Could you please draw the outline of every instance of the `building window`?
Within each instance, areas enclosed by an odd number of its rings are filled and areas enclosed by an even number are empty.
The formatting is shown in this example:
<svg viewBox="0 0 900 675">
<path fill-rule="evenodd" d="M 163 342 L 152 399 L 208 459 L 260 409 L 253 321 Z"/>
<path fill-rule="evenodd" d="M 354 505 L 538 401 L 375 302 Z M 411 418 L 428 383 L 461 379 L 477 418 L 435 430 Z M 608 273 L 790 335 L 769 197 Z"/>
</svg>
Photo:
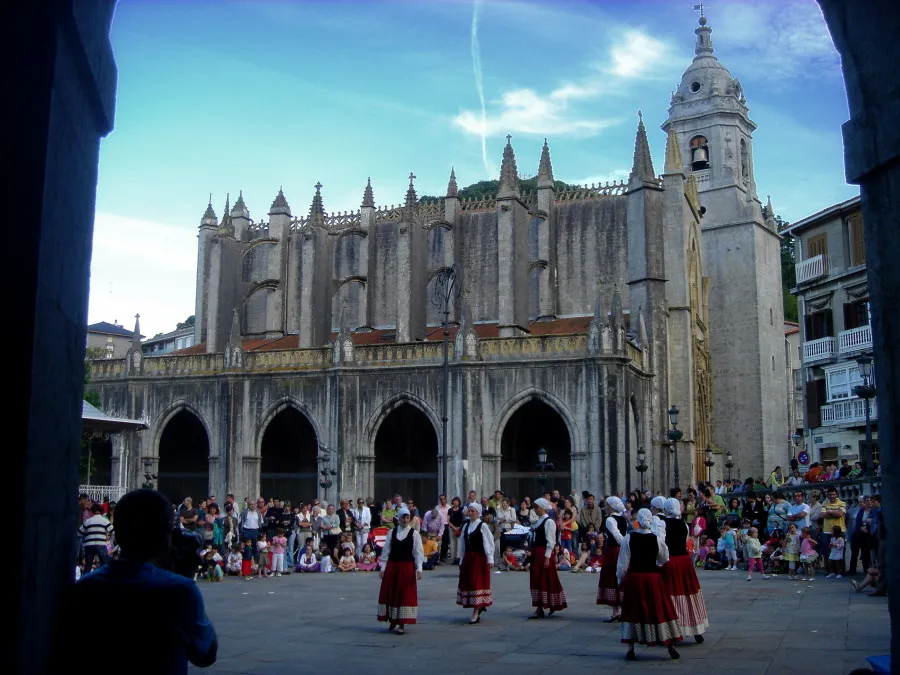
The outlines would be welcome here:
<svg viewBox="0 0 900 675">
<path fill-rule="evenodd" d="M 703 136 L 696 136 L 690 140 L 691 158 L 691 169 L 694 171 L 709 169 L 709 152 L 707 139 Z"/>
<path fill-rule="evenodd" d="M 828 255 L 827 240 L 827 234 L 823 233 L 811 237 L 807 239 L 806 244 L 807 252 L 806 259 L 812 258 L 818 255 L 822 255 L 826 260 Z"/>
<path fill-rule="evenodd" d="M 256 247 L 250 249 L 244 254 L 242 262 L 242 276 L 241 278 L 242 282 L 248 283 L 253 281 L 253 274 L 254 252 Z"/>
<path fill-rule="evenodd" d="M 741 174 L 742 181 L 745 183 L 749 183 L 750 176 L 749 167 L 749 159 L 746 141 L 741 138 L 740 145 L 740 152 Z"/>
<path fill-rule="evenodd" d="M 773 310 L 774 309 L 770 308 L 770 325 L 774 325 Z"/>
<path fill-rule="evenodd" d="M 773 355 L 771 357 L 772 369 L 773 373 L 775 370 L 775 356 Z"/>
<path fill-rule="evenodd" d="M 844 329 L 847 330 L 864 327 L 870 325 L 870 309 L 868 300 L 862 300 L 851 303 L 845 303 L 843 307 L 844 309 Z"/>
<path fill-rule="evenodd" d="M 841 367 L 826 372 L 827 392 L 827 402 L 839 401 L 854 398 L 853 389 L 855 386 L 863 384 L 862 378 L 859 374 L 858 366 L 854 363 L 843 364 Z"/>
<path fill-rule="evenodd" d="M 815 340 L 834 336 L 833 331 L 833 317 L 830 308 L 822 311 L 812 313 L 805 316 L 805 341 L 809 342 Z"/>
<path fill-rule="evenodd" d="M 851 266 L 857 266 L 866 264 L 864 232 L 862 213 L 860 211 L 853 214 L 848 218 L 850 250 L 850 262 Z"/>
</svg>

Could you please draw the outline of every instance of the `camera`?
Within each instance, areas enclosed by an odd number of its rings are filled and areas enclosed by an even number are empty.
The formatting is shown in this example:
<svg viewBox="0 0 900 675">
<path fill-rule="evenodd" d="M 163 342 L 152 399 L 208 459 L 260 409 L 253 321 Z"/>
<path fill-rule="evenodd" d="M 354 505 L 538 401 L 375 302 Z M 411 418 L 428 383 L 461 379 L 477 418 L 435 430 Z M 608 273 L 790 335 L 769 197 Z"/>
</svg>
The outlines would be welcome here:
<svg viewBox="0 0 900 675">
<path fill-rule="evenodd" d="M 201 553 L 203 544 L 201 537 L 196 533 L 176 527 L 172 529 L 169 557 L 169 570 L 175 573 L 188 578 L 193 578 L 202 563 L 202 557 Z"/>
</svg>

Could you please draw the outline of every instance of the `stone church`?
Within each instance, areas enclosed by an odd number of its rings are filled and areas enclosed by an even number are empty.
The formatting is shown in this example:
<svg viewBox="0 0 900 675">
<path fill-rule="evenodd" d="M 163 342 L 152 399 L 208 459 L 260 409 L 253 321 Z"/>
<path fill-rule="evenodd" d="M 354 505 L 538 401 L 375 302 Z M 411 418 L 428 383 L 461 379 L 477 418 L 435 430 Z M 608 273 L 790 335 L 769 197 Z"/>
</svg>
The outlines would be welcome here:
<svg viewBox="0 0 900 675">
<path fill-rule="evenodd" d="M 138 337 L 125 359 L 95 361 L 90 376 L 107 412 L 149 420 L 150 430 L 116 439 L 102 470 L 110 483 L 135 487 L 150 473 L 173 500 L 229 492 L 293 500 L 402 494 L 430 506 L 438 496 L 501 490 L 519 497 L 552 487 L 605 494 L 644 485 L 660 489 L 672 484 L 677 465 L 682 486 L 707 477 L 706 448 L 714 451 L 713 477 L 721 476 L 724 451 L 734 453 L 738 475 L 760 475 L 780 458 L 787 424 L 779 245 L 771 204 L 761 207 L 753 177 L 752 123 L 741 85 L 715 57 L 705 17 L 696 32 L 696 55 L 670 101 L 663 174 L 655 173 L 643 119 L 638 122 L 629 181 L 564 189 L 554 179 L 549 144 L 534 149 L 538 180 L 534 192 L 522 191 L 511 137 L 504 148 L 498 194 L 493 198 L 461 199 L 453 170 L 443 199 L 419 201 L 412 173 L 402 206 L 378 206 L 371 181 L 365 184 L 359 211 L 327 213 L 322 185 L 317 184 L 307 216 L 295 217 L 281 189 L 263 221 L 253 221 L 242 194 L 218 217 L 210 203 L 199 225 L 195 347 L 159 357 L 142 356 Z M 671 405 L 680 409 L 678 454 L 667 438 Z M 645 451 L 647 471 L 638 472 L 638 450 Z"/>
</svg>

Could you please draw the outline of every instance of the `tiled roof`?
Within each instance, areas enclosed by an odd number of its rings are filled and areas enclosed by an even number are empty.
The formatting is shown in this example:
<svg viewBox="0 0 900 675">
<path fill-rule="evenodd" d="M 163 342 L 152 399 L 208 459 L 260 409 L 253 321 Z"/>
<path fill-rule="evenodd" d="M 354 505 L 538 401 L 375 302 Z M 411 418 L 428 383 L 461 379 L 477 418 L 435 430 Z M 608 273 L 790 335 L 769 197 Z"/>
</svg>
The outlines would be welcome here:
<svg viewBox="0 0 900 675">
<path fill-rule="evenodd" d="M 532 322 L 529 327 L 531 336 L 585 334 L 593 316 L 582 316 Z M 299 348 L 299 335 L 293 334 L 276 338 L 256 338 L 242 340 L 242 347 L 245 352 L 257 351 L 290 350 Z M 396 342 L 394 329 L 378 329 L 367 331 L 359 331 L 351 334 L 354 344 L 360 346 L 378 344 L 391 344 Z M 499 323 L 475 323 L 472 328 L 480 339 L 499 337 Z M 206 352 L 206 344 L 198 344 L 190 347 L 168 353 L 172 355 L 182 355 L 201 354 Z M 442 327 L 428 327 L 425 339 L 429 341 L 440 341 L 442 337 Z M 459 327 L 454 325 L 449 328 L 450 339 L 454 339 Z M 329 336 L 329 341 L 336 339 L 338 333 L 332 332 Z"/>
<path fill-rule="evenodd" d="M 87 332 L 92 333 L 99 333 L 127 337 L 133 337 L 133 330 L 128 330 L 123 327 L 107 322 L 103 321 L 87 326 Z M 145 336 L 139 336 L 143 338 Z"/>
</svg>

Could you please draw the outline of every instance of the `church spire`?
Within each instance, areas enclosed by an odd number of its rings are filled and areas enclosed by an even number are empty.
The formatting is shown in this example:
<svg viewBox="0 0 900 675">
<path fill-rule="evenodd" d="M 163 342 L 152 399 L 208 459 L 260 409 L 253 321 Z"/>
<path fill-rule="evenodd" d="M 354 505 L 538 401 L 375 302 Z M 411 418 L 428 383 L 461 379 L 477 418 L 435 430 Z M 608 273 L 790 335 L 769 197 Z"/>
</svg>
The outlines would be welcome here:
<svg viewBox="0 0 900 675">
<path fill-rule="evenodd" d="M 242 190 L 239 193 L 239 197 L 231 211 L 231 217 L 243 217 L 249 219 L 249 212 L 243 199 Z"/>
<path fill-rule="evenodd" d="M 416 177 L 414 173 L 410 171 L 409 178 L 409 186 L 406 194 L 405 203 L 405 208 L 409 210 L 417 208 L 418 200 L 414 185 L 414 181 Z"/>
<path fill-rule="evenodd" d="M 678 139 L 673 125 L 669 125 L 666 144 L 666 149 L 664 169 L 664 174 L 683 174 L 684 169 L 681 151 L 679 145 Z"/>
<path fill-rule="evenodd" d="M 139 314 L 135 314 L 135 325 L 133 334 L 132 339 L 132 349 L 140 353 L 141 351 L 141 335 L 139 321 Z"/>
<path fill-rule="evenodd" d="M 451 166 L 451 172 L 446 195 L 448 197 L 458 197 L 458 189 L 457 182 L 455 174 L 455 169 Z"/>
<path fill-rule="evenodd" d="M 497 198 L 519 198 L 520 194 L 518 180 L 518 175 L 515 157 L 513 149 L 511 145 L 511 135 L 507 134 L 507 143 L 504 149 L 501 167 L 499 190 Z"/>
<path fill-rule="evenodd" d="M 655 182 L 655 177 L 645 127 L 643 121 L 641 111 L 638 111 L 639 121 L 636 137 L 634 151 L 633 165 L 629 179 L 629 182 L 635 181 L 644 182 Z"/>
<path fill-rule="evenodd" d="M 308 219 L 311 225 L 320 227 L 324 227 L 324 223 L 325 215 L 321 193 L 322 184 L 318 181 L 315 186 L 316 191 L 310 207 Z"/>
<path fill-rule="evenodd" d="M 537 181 L 537 188 L 554 188 L 554 180 L 548 142 L 545 137 L 540 160 Z"/>
<path fill-rule="evenodd" d="M 375 207 L 374 196 L 372 187 L 371 182 L 370 176 L 367 180 L 367 184 L 365 188 L 362 202 L 361 206 L 365 208 L 366 207 Z"/>
<path fill-rule="evenodd" d="M 707 20 L 702 11 L 702 5 L 700 5 L 701 10 L 701 15 L 698 22 L 699 26 L 694 31 L 697 37 L 695 52 L 696 56 L 709 56 L 713 55 L 713 47 L 711 39 L 711 34 L 712 30 L 707 24 Z"/>
<path fill-rule="evenodd" d="M 208 226 L 215 228 L 218 224 L 217 217 L 211 202 L 212 195 L 210 194 L 208 206 L 201 219 L 201 227 Z"/>
<path fill-rule="evenodd" d="M 270 208 L 269 215 L 283 214 L 291 217 L 291 210 L 283 192 L 283 187 L 280 187 L 278 192 Z"/>
</svg>

